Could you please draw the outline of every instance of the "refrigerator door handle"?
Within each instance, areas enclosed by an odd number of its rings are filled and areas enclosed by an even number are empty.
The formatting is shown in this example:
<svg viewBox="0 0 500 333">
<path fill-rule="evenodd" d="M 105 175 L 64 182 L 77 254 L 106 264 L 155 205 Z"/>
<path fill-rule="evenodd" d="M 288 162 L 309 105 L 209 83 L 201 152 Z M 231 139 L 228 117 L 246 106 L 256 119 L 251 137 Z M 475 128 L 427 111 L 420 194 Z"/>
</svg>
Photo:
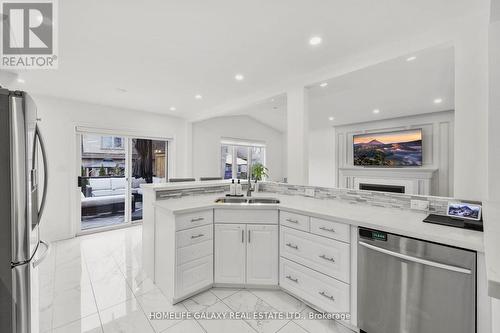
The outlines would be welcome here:
<svg viewBox="0 0 500 333">
<path fill-rule="evenodd" d="M 47 192 L 48 176 L 48 169 L 47 157 L 44 143 L 43 138 L 40 132 L 38 125 L 36 125 L 35 132 L 35 141 L 36 139 L 40 143 L 40 147 L 42 155 L 43 168 L 44 176 L 44 185 L 42 197 L 40 207 L 38 213 L 38 221 L 40 221 L 40 219 L 43 213 L 45 207 L 46 201 Z M 36 146 L 35 144 L 34 150 L 34 154 L 35 154 Z M 33 163 L 37 163 L 35 159 L 33 159 Z M 37 168 L 35 167 L 37 166 L 33 165 L 33 169 Z"/>
<path fill-rule="evenodd" d="M 47 256 L 50 253 L 51 249 L 50 243 L 40 240 L 40 245 L 43 245 L 45 248 L 44 252 L 35 260 L 33 262 L 33 268 L 34 268 L 41 264 Z"/>
</svg>

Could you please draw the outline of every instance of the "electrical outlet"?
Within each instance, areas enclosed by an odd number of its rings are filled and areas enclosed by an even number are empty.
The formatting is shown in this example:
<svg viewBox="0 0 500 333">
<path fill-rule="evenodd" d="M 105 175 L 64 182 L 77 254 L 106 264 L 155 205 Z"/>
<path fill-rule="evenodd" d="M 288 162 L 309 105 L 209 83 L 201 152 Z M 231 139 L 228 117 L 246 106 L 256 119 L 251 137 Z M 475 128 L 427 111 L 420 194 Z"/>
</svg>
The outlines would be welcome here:
<svg viewBox="0 0 500 333">
<path fill-rule="evenodd" d="M 424 210 L 422 211 L 428 210 L 429 206 L 429 202 L 425 200 L 411 200 L 411 209 L 418 210 Z"/>
<path fill-rule="evenodd" d="M 313 189 L 306 188 L 305 191 L 305 196 L 314 197 L 315 193 L 315 190 Z"/>
</svg>

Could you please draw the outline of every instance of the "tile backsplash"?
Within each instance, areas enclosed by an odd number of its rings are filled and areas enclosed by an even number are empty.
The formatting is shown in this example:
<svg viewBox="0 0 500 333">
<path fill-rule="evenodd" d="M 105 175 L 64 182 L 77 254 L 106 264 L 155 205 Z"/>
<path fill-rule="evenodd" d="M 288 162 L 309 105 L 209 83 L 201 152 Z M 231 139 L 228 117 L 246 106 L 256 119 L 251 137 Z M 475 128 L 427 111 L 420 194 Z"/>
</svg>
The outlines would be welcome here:
<svg viewBox="0 0 500 333">
<path fill-rule="evenodd" d="M 375 206 L 404 209 L 410 211 L 410 201 L 414 199 L 421 200 L 425 200 L 429 201 L 429 207 L 428 211 L 437 214 L 446 214 L 447 204 L 453 198 L 449 198 L 426 196 L 415 196 L 393 193 L 385 192 L 363 191 L 350 189 L 318 187 L 308 186 L 294 185 L 283 183 L 264 182 L 260 184 L 260 191 L 290 195 L 296 195 L 305 196 L 306 189 L 314 190 L 314 197 L 318 199 L 334 199 L 346 201 L 355 204 L 365 204 Z"/>
<path fill-rule="evenodd" d="M 305 186 L 271 182 L 261 182 L 259 190 L 262 192 L 275 193 L 289 195 L 306 196 L 306 188 L 314 192 L 314 197 L 318 199 L 335 200 L 342 200 L 354 204 L 364 204 L 374 206 L 403 209 L 410 210 L 410 203 L 413 199 L 429 201 L 429 207 L 428 212 L 439 214 L 446 214 L 447 205 L 449 201 L 461 201 L 451 198 L 427 196 L 416 196 L 385 192 L 364 191 L 349 189 Z M 165 189 L 157 191 L 156 196 L 158 200 L 177 198 L 188 196 L 214 194 L 218 193 L 222 194 L 229 191 L 229 184 L 207 184 L 207 186 L 178 189 Z M 243 190 L 246 191 L 246 185 L 243 183 Z"/>
</svg>

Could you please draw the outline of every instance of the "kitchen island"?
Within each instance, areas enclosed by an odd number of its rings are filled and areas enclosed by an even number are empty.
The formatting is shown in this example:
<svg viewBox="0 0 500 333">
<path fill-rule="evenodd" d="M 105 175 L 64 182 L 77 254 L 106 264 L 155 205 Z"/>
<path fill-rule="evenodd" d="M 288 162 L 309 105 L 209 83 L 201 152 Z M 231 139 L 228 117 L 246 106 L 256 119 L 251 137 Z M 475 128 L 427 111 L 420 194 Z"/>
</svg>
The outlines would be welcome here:
<svg viewBox="0 0 500 333">
<path fill-rule="evenodd" d="M 279 199 L 278 204 L 232 203 L 215 203 L 218 198 L 224 197 L 226 183 L 215 182 L 209 185 L 198 183 L 191 184 L 155 186 L 145 190 L 151 200 L 145 202 L 145 217 L 143 231 L 144 268 L 171 301 L 175 303 L 214 286 L 280 288 L 301 299 L 317 310 L 338 313 L 347 313 L 351 316 L 347 322 L 355 328 L 357 321 L 357 253 L 358 227 L 362 227 L 405 236 L 477 252 L 477 302 L 479 332 L 484 331 L 482 325 L 490 322 L 489 317 L 490 302 L 487 296 L 487 285 L 482 232 L 424 223 L 425 212 L 350 203 L 344 201 L 265 192 L 252 194 L 256 197 Z M 219 188 L 219 192 L 212 194 L 210 189 Z M 196 188 L 195 194 L 188 192 Z"/>
</svg>

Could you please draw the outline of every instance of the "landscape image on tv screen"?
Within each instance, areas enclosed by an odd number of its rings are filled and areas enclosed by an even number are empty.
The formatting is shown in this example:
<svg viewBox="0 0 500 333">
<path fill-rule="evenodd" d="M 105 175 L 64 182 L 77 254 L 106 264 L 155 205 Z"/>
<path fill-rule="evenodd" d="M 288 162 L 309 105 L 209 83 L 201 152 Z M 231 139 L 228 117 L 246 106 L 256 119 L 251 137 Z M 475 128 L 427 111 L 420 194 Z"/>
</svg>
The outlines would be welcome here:
<svg viewBox="0 0 500 333">
<path fill-rule="evenodd" d="M 357 135 L 353 136 L 354 165 L 359 166 L 388 167 L 415 167 L 422 166 L 422 132 L 420 128 L 413 130 L 409 130 L 370 134 Z"/>
</svg>

